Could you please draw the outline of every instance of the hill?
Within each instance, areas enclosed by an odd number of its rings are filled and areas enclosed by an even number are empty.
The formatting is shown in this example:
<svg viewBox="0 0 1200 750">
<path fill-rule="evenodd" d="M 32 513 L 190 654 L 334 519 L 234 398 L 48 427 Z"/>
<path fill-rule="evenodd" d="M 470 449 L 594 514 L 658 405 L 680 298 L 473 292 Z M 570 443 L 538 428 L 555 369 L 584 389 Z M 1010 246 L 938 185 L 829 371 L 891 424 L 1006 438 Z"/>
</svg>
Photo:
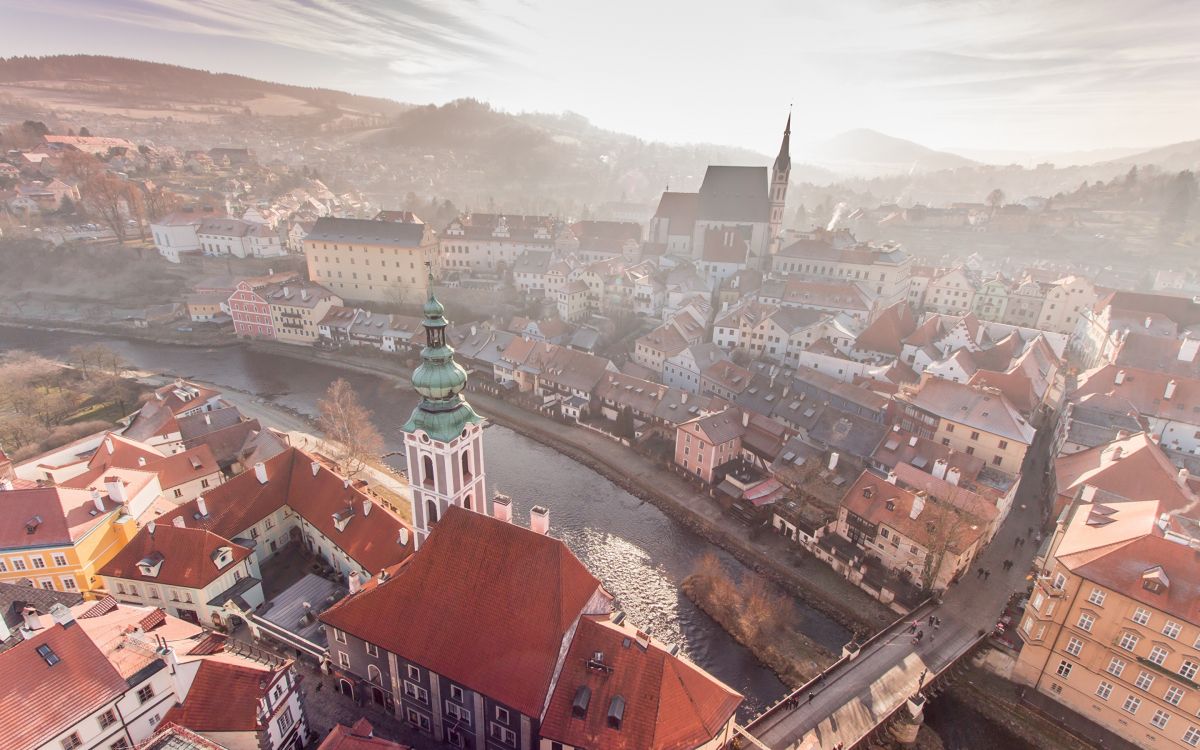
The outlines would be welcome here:
<svg viewBox="0 0 1200 750">
<path fill-rule="evenodd" d="M 1111 162 L 1115 164 L 1138 165 L 1152 164 L 1167 172 L 1173 172 L 1200 169 L 1200 140 L 1192 140 L 1168 145 L 1116 159 Z"/>
<path fill-rule="evenodd" d="M 952 153 L 937 151 L 914 142 L 894 137 L 869 129 L 857 129 L 842 133 L 812 147 L 807 154 L 812 161 L 819 165 L 837 172 L 858 176 L 871 176 L 919 171 L 928 172 L 978 165 L 974 161 Z"/>
</svg>

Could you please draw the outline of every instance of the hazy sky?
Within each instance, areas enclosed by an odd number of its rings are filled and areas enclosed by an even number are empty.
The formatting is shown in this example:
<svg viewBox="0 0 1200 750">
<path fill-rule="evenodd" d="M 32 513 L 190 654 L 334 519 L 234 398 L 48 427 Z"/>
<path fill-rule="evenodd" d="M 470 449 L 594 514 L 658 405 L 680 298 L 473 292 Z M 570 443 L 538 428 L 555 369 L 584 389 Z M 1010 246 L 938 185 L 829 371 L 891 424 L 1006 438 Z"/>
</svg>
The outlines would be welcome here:
<svg viewBox="0 0 1200 750">
<path fill-rule="evenodd" d="M 1200 0 L 840 0 L 836 2 L 749 0 L 723 4 L 704 0 L 463 0 L 87 0 L 0 0 L 0 55 L 84 52 L 127 56 L 425 103 L 472 96 L 507 110 L 576 111 L 604 127 L 668 141 L 711 141 L 773 152 L 789 103 L 795 104 L 795 138 L 817 140 L 850 128 L 868 127 L 937 147 L 1074 150 L 1118 146 L 1148 146 L 1200 137 Z"/>
</svg>

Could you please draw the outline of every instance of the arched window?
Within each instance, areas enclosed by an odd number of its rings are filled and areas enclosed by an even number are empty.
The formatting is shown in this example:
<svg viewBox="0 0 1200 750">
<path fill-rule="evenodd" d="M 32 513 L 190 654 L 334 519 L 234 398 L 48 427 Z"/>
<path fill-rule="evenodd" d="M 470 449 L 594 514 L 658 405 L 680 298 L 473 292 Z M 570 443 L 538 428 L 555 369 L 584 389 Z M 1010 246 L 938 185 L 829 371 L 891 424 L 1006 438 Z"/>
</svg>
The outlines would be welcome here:
<svg viewBox="0 0 1200 750">
<path fill-rule="evenodd" d="M 473 505 L 473 495 L 469 493 L 465 497 L 463 503 L 463 507 L 469 510 L 474 510 Z"/>
<path fill-rule="evenodd" d="M 472 477 L 470 454 L 470 449 L 462 452 L 461 457 L 461 468 L 464 481 L 469 481 Z"/>
<path fill-rule="evenodd" d="M 434 475 L 434 467 L 432 459 L 430 456 L 423 456 L 422 463 L 423 474 L 422 479 L 423 484 L 428 487 L 433 487 L 435 482 Z"/>
<path fill-rule="evenodd" d="M 375 664 L 370 664 L 368 667 L 368 680 L 373 683 L 380 685 L 383 684 L 381 671 Z"/>
<path fill-rule="evenodd" d="M 428 499 L 426 502 L 426 523 L 428 527 L 431 527 L 438 522 L 438 507 L 436 502 L 432 499 Z"/>
</svg>

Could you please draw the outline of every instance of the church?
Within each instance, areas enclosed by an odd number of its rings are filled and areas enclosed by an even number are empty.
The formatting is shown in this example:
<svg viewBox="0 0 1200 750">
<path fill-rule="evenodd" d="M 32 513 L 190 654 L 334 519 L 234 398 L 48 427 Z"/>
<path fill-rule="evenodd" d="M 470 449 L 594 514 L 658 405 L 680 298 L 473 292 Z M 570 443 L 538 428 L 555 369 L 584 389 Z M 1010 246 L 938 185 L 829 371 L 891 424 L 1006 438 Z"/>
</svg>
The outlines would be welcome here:
<svg viewBox="0 0 1200 750">
<path fill-rule="evenodd" d="M 649 242 L 662 249 L 663 253 L 710 263 L 736 262 L 736 255 L 741 254 L 741 265 L 763 268 L 778 248 L 791 169 L 790 146 L 791 115 L 789 113 L 778 155 L 771 167 L 725 166 L 709 165 L 698 193 L 664 191 L 649 229 Z"/>
<path fill-rule="evenodd" d="M 330 666 L 340 692 L 373 703 L 449 747 L 483 750 L 569 750 L 604 747 L 619 750 L 716 749 L 732 740 L 734 717 L 743 696 L 679 655 L 676 650 L 628 624 L 603 585 L 562 541 L 549 535 L 549 510 L 532 507 L 529 528 L 514 523 L 510 498 L 486 495 L 481 419 L 462 395 L 468 377 L 445 339 L 445 310 L 431 292 L 424 307 L 426 344 L 411 382 L 422 398 L 403 428 L 406 460 L 413 491 L 413 521 L 417 550 L 410 557 L 376 575 L 319 616 L 328 636 Z"/>
</svg>

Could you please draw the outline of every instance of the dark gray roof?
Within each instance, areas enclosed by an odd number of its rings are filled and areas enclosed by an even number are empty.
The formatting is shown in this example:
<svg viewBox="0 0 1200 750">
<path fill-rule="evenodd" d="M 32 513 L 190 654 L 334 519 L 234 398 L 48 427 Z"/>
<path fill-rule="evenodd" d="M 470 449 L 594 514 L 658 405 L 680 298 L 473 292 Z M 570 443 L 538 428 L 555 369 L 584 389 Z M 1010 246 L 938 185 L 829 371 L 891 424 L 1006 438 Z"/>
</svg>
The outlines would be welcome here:
<svg viewBox="0 0 1200 750">
<path fill-rule="evenodd" d="M 178 418 L 177 423 L 180 429 L 182 440 L 186 442 L 234 425 L 242 421 L 242 416 L 236 407 L 230 406 L 206 412 Z"/>
<path fill-rule="evenodd" d="M 768 222 L 769 215 L 768 170 L 763 167 L 709 166 L 699 192 L 699 203 L 698 218 L 702 220 Z"/>
<path fill-rule="evenodd" d="M 20 641 L 21 637 L 16 634 L 23 622 L 22 610 L 28 606 L 43 614 L 48 613 L 53 604 L 60 603 L 68 607 L 83 603 L 83 597 L 77 593 L 61 592 L 43 589 L 35 586 L 26 578 L 23 583 L 0 583 L 0 615 L 15 635 L 0 643 L 0 651 L 9 648 Z"/>
<path fill-rule="evenodd" d="M 816 442 L 836 451 L 842 452 L 861 459 L 871 456 L 889 428 L 886 426 L 831 407 L 825 407 L 816 423 L 809 431 L 809 437 Z"/>
<path fill-rule="evenodd" d="M 385 244 L 397 245 L 407 247 L 419 247 L 427 227 L 423 224 L 327 217 L 317 220 L 311 232 L 305 237 L 306 241 Z"/>
</svg>

